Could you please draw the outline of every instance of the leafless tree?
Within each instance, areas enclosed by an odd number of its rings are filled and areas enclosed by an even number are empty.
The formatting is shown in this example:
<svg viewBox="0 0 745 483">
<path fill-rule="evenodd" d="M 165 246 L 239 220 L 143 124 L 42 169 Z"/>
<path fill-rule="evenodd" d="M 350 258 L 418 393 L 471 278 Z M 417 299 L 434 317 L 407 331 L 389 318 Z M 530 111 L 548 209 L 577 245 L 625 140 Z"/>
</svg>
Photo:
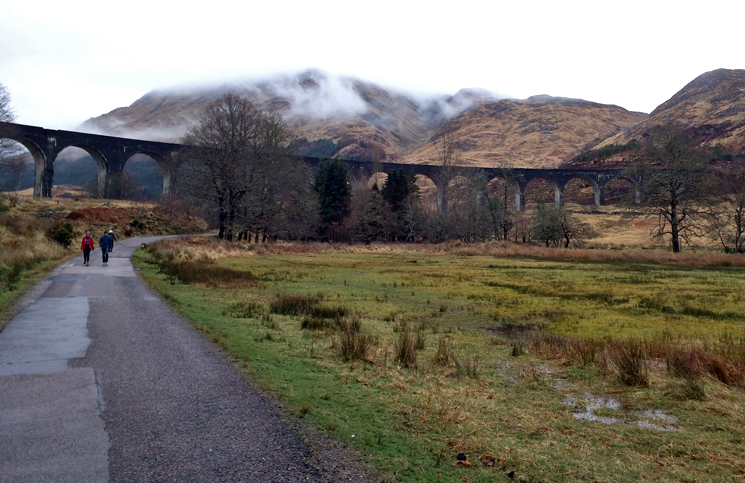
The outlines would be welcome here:
<svg viewBox="0 0 745 483">
<path fill-rule="evenodd" d="M 13 122 L 15 118 L 11 105 L 11 97 L 9 92 L 5 86 L 0 82 L 0 122 Z"/>
<path fill-rule="evenodd" d="M 14 191 L 16 198 L 20 188 L 22 177 L 27 165 L 27 162 L 23 147 L 17 143 L 7 138 L 12 134 L 8 129 L 0 126 L 0 175 L 3 181 L 3 188 Z M 0 122 L 14 122 L 15 116 L 11 106 L 11 97 L 9 92 L 3 84 L 0 84 Z"/>
<path fill-rule="evenodd" d="M 28 164 L 22 155 L 8 157 L 0 160 L 0 174 L 3 178 L 8 180 L 8 184 L 4 183 L 5 187 L 13 191 L 15 196 L 17 197 L 20 190 L 23 176 Z"/>
<path fill-rule="evenodd" d="M 584 239 L 594 235 L 590 226 L 580 221 L 569 212 L 562 207 L 558 207 L 541 201 L 532 214 L 531 233 L 534 239 L 544 242 L 547 247 L 551 245 L 556 246 L 562 246 L 567 249 L 572 243 L 576 244 L 580 242 Z"/>
<path fill-rule="evenodd" d="M 492 194 L 488 188 L 483 192 L 486 199 L 486 204 L 494 233 L 494 238 L 499 239 L 508 240 L 509 231 L 515 226 L 514 215 L 514 203 L 515 183 L 512 166 L 507 164 L 503 164 L 499 166 L 502 176 L 502 180 L 496 183 L 496 189 Z"/>
<path fill-rule="evenodd" d="M 438 187 L 438 210 L 442 213 L 447 213 L 449 201 L 448 198 L 449 184 L 458 174 L 459 170 L 458 168 L 461 163 L 460 155 L 457 149 L 457 137 L 456 130 L 457 126 L 453 120 L 440 127 L 435 143 L 436 153 L 437 169 L 433 175 L 435 183 Z"/>
<path fill-rule="evenodd" d="M 708 232 L 711 238 L 722 245 L 725 252 L 745 253 L 745 168 L 741 168 L 732 172 L 726 173 L 720 173 L 718 185 L 718 195 L 709 217 Z"/>
<path fill-rule="evenodd" d="M 275 197 L 278 185 L 283 182 L 283 173 L 287 166 L 286 160 L 287 148 L 292 139 L 290 131 L 279 116 L 265 113 L 255 107 L 248 99 L 232 94 L 227 94 L 205 108 L 197 125 L 184 136 L 182 142 L 191 146 L 191 158 L 183 170 L 184 185 L 192 195 L 208 200 L 217 205 L 220 238 L 232 239 L 236 223 L 240 221 L 255 227 L 265 224 L 268 217 L 267 211 L 276 209 Z"/>
<path fill-rule="evenodd" d="M 628 173 L 632 179 L 638 180 L 633 198 L 628 201 L 637 209 L 641 208 L 658 217 L 658 223 L 653 234 L 659 238 L 670 234 L 672 251 L 678 253 L 681 249 L 681 240 L 690 243 L 692 238 L 703 236 L 705 232 L 703 222 L 708 211 L 708 203 L 711 199 L 713 178 L 713 172 L 704 154 L 694 141 L 686 135 L 679 126 L 671 125 L 659 129 L 645 145 L 634 166 Z"/>
</svg>

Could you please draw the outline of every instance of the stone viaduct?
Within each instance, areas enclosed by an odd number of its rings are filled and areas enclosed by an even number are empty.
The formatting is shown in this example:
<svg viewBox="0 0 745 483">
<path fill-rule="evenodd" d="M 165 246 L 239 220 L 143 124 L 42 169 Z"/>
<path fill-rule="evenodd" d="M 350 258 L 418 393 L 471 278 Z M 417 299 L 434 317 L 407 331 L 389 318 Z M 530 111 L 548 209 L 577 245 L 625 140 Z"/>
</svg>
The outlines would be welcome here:
<svg viewBox="0 0 745 483">
<path fill-rule="evenodd" d="M 22 144 L 32 155 L 35 167 L 34 197 L 52 197 L 54 162 L 58 154 L 67 147 L 81 148 L 93 158 L 97 165 L 98 195 L 105 198 L 120 177 L 128 160 L 136 154 L 144 154 L 152 158 L 160 167 L 163 177 L 162 194 L 169 195 L 174 190 L 179 167 L 185 159 L 186 145 L 148 141 L 70 131 L 56 130 L 12 123 L 0 123 L 0 138 L 7 138 Z M 556 206 L 564 205 L 564 191 L 570 181 L 578 178 L 588 183 L 594 191 L 596 205 L 605 204 L 604 193 L 611 180 L 622 178 L 634 183 L 619 170 L 523 169 L 514 167 L 512 174 L 515 184 L 515 205 L 518 210 L 525 209 L 525 189 L 533 179 L 545 179 L 553 186 Z M 460 175 L 466 176 L 480 170 L 490 179 L 504 177 L 500 168 L 455 167 L 447 177 L 439 166 L 390 163 L 374 163 L 344 160 L 354 178 L 369 178 L 377 172 L 389 173 L 395 170 L 400 170 L 429 178 L 436 185 L 438 210 L 442 209 L 446 200 L 447 182 L 455 176 Z M 303 157 L 303 161 L 315 171 L 322 159 Z"/>
</svg>

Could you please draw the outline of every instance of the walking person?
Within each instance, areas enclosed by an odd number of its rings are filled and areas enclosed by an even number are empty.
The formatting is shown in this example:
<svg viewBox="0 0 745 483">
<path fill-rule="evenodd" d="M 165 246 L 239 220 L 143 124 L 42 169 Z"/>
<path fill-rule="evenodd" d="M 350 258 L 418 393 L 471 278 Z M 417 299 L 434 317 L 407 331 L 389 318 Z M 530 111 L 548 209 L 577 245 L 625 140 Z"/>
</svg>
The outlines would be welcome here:
<svg viewBox="0 0 745 483">
<path fill-rule="evenodd" d="M 114 242 L 117 241 L 112 229 L 111 228 L 108 232 L 108 236 L 110 240 L 109 248 L 109 252 L 112 252 L 114 247 Z"/>
<path fill-rule="evenodd" d="M 84 259 L 84 265 L 89 267 L 90 257 L 90 252 L 94 250 L 94 241 L 92 237 L 90 232 L 86 232 L 86 233 L 82 240 L 81 245 L 81 250 L 83 251 Z"/>
<path fill-rule="evenodd" d="M 101 237 L 99 241 L 99 248 L 101 249 L 102 255 L 103 265 L 106 266 L 108 265 L 108 254 L 110 247 L 113 242 L 105 230 L 104 233 Z"/>
</svg>

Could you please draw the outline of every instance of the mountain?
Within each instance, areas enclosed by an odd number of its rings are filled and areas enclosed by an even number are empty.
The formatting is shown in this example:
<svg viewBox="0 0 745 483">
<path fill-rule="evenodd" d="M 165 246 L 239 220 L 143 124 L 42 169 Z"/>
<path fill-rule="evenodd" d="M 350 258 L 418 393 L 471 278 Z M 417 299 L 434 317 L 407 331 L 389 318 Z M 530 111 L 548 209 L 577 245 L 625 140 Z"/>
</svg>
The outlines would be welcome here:
<svg viewBox="0 0 745 483">
<path fill-rule="evenodd" d="M 543 168 L 554 168 L 562 162 L 575 156 L 625 128 L 632 126 L 646 119 L 646 114 L 628 111 L 618 106 L 600 104 L 588 101 L 540 95 L 523 100 L 487 100 L 457 115 L 452 121 L 462 164 L 471 166 L 494 167 L 507 163 L 516 167 Z M 408 163 L 425 164 L 436 164 L 436 138 L 440 135 L 436 130 L 430 139 L 411 152 L 404 161 Z"/>
<path fill-rule="evenodd" d="M 177 142 L 196 121 L 201 110 L 211 102 L 230 92 L 245 96 L 262 110 L 280 113 L 298 137 L 309 142 L 324 140 L 343 144 L 335 154 L 354 158 L 362 140 L 363 147 L 370 144 L 377 146 L 391 159 L 396 159 L 406 147 L 421 141 L 427 129 L 481 99 L 495 96 L 484 90 L 463 90 L 455 95 L 422 100 L 386 89 L 374 84 L 351 78 L 329 76 L 319 71 L 312 70 L 295 75 L 280 76 L 266 80 L 235 82 L 211 87 L 152 91 L 130 105 L 86 121 L 80 128 L 85 131 L 160 141 Z"/>
<path fill-rule="evenodd" d="M 653 131 L 661 126 L 673 123 L 677 123 L 703 147 L 713 149 L 716 153 L 734 155 L 745 152 L 745 70 L 719 69 L 702 74 L 685 86 L 672 97 L 654 110 L 647 119 L 603 141 L 593 148 L 596 151 L 604 148 L 610 152 L 615 151 L 610 147 L 625 145 L 633 141 L 643 143 Z M 628 152 L 620 151 L 600 160 L 595 159 L 591 165 L 622 165 Z M 567 165 L 587 164 L 585 160 L 574 160 Z"/>
<path fill-rule="evenodd" d="M 298 155 L 409 163 L 436 163 L 434 142 L 443 123 L 453 120 L 463 163 L 468 165 L 490 167 L 505 163 L 520 167 L 554 167 L 614 135 L 644 120 L 648 115 L 628 111 L 620 107 L 573 99 L 537 95 L 526 100 L 502 99 L 491 92 L 479 89 L 464 89 L 451 96 L 422 98 L 398 92 L 354 78 L 330 76 L 313 69 L 299 74 L 280 76 L 260 81 L 240 81 L 211 87 L 152 91 L 128 106 L 86 121 L 80 130 L 128 137 L 175 142 L 196 122 L 201 109 L 227 92 L 245 95 L 260 109 L 280 113 L 300 140 L 296 145 Z"/>
</svg>

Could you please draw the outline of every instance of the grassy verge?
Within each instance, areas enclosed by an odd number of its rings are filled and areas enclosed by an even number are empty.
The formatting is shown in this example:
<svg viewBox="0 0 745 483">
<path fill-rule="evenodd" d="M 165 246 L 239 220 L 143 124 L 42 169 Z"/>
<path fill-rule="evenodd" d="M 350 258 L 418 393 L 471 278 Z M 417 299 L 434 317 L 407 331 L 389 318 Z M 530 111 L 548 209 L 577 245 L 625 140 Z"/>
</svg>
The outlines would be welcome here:
<svg viewBox="0 0 745 483">
<path fill-rule="evenodd" d="M 45 277 L 57 266 L 74 255 L 71 254 L 66 257 L 59 259 L 51 260 L 47 260 L 34 265 L 31 268 L 22 270 L 12 277 L 12 282 L 10 282 L 6 273 L 6 279 L 4 284 L 0 284 L 0 329 L 1 331 L 13 316 L 13 309 L 18 301 L 22 299 L 33 287 L 37 283 Z"/>
<path fill-rule="evenodd" d="M 670 481 L 743 481 L 745 466 L 741 457 L 745 422 L 742 379 L 745 362 L 745 279 L 741 268 L 714 268 L 634 262 L 505 258 L 475 254 L 379 252 L 253 253 L 225 258 L 215 256 L 215 249 L 154 252 L 137 252 L 134 261 L 147 281 L 233 359 L 238 368 L 283 400 L 293 411 L 356 449 L 390 481 Z"/>
</svg>

